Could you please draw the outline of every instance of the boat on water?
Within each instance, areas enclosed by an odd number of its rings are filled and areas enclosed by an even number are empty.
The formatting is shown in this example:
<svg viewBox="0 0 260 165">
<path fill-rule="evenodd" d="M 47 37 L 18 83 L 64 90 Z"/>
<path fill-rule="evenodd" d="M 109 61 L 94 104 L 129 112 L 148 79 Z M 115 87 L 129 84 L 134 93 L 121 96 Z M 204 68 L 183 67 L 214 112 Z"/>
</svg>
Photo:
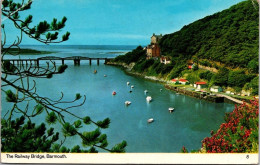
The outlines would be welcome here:
<svg viewBox="0 0 260 165">
<path fill-rule="evenodd" d="M 132 85 L 131 88 L 134 88 L 134 85 Z"/>
<path fill-rule="evenodd" d="M 107 75 L 104 75 L 104 77 L 107 77 Z"/>
<path fill-rule="evenodd" d="M 127 105 L 127 106 L 131 104 L 131 102 L 129 101 L 125 101 L 125 105 Z"/>
<path fill-rule="evenodd" d="M 129 83 L 131 82 L 127 82 L 127 85 L 131 84 Z"/>
<path fill-rule="evenodd" d="M 145 94 L 148 93 L 148 90 L 145 90 L 144 92 Z"/>
<path fill-rule="evenodd" d="M 147 120 L 148 123 L 152 123 L 154 120 L 155 119 L 151 118 Z"/>
<path fill-rule="evenodd" d="M 151 102 L 152 101 L 152 97 L 151 96 L 147 96 L 146 98 L 147 102 Z"/>
<path fill-rule="evenodd" d="M 162 90 L 163 89 L 160 89 L 160 93 Z"/>
<path fill-rule="evenodd" d="M 132 90 L 130 90 L 129 93 L 132 93 Z"/>
<path fill-rule="evenodd" d="M 116 95 L 116 92 L 114 91 L 113 90 L 112 95 Z"/>
<path fill-rule="evenodd" d="M 170 113 L 174 111 L 174 109 L 175 108 L 172 107 L 168 108 L 168 109 Z"/>
<path fill-rule="evenodd" d="M 96 68 L 93 73 L 96 74 L 97 72 Z"/>
</svg>

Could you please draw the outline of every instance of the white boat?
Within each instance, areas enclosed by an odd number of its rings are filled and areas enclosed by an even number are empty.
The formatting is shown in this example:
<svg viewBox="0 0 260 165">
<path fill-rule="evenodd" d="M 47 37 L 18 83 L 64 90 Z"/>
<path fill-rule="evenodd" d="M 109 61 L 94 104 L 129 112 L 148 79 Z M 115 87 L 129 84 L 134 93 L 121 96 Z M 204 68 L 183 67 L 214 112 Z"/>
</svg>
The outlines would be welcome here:
<svg viewBox="0 0 260 165">
<path fill-rule="evenodd" d="M 144 92 L 145 94 L 148 93 L 148 90 L 145 90 Z"/>
<path fill-rule="evenodd" d="M 148 123 L 152 123 L 154 120 L 155 119 L 151 118 L 147 120 Z"/>
<path fill-rule="evenodd" d="M 163 89 L 160 89 L 160 93 L 162 90 Z"/>
<path fill-rule="evenodd" d="M 132 103 L 129 101 L 125 101 L 125 105 L 130 105 Z"/>
<path fill-rule="evenodd" d="M 107 77 L 107 75 L 104 75 L 104 77 Z"/>
<path fill-rule="evenodd" d="M 134 85 L 132 85 L 131 88 L 134 88 Z"/>
<path fill-rule="evenodd" d="M 146 98 L 147 102 L 151 102 L 152 101 L 152 97 L 151 96 L 147 96 Z"/>
<path fill-rule="evenodd" d="M 127 82 L 127 85 L 131 84 L 129 83 L 131 82 Z"/>
<path fill-rule="evenodd" d="M 169 110 L 169 112 L 173 112 L 174 110 L 175 109 L 171 107 L 167 110 Z"/>
</svg>

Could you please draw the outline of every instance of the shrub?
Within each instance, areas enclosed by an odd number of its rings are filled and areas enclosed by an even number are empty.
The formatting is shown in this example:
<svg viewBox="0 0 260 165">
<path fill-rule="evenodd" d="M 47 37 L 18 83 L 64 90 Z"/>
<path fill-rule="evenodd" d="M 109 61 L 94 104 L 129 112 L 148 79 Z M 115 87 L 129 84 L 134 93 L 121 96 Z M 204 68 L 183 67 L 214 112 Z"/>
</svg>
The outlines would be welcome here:
<svg viewBox="0 0 260 165">
<path fill-rule="evenodd" d="M 210 153 L 223 153 L 232 152 L 230 153 L 237 152 L 235 153 L 242 152 L 249 152 L 258 153 L 258 126 L 259 104 L 258 100 L 253 100 L 250 105 L 245 104 L 245 103 L 235 108 L 233 112 L 227 113 L 225 119 L 226 123 L 221 124 L 219 128 L 216 133 L 211 132 L 211 137 L 206 137 L 202 142 L 202 147 L 205 152 Z"/>
</svg>

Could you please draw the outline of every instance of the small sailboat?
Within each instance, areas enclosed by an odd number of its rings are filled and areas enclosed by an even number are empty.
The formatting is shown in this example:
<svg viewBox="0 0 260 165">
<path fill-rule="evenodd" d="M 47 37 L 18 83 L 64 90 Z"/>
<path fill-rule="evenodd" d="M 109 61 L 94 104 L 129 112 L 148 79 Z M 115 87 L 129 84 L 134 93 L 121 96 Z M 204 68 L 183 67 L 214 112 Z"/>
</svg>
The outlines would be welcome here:
<svg viewBox="0 0 260 165">
<path fill-rule="evenodd" d="M 174 109 L 175 108 L 172 107 L 168 108 L 168 109 L 170 113 L 174 111 Z"/>
<path fill-rule="evenodd" d="M 104 77 L 107 77 L 107 75 L 104 75 Z"/>
<path fill-rule="evenodd" d="M 154 120 L 155 119 L 151 118 L 147 120 L 148 123 L 152 123 Z"/>
<path fill-rule="evenodd" d="M 134 85 L 132 85 L 131 88 L 134 88 Z"/>
<path fill-rule="evenodd" d="M 96 68 L 93 73 L 96 74 L 97 72 Z"/>
<path fill-rule="evenodd" d="M 129 101 L 125 101 L 125 105 L 127 106 L 131 104 L 131 102 Z"/>
<path fill-rule="evenodd" d="M 152 101 L 152 97 L 151 96 L 147 96 L 146 98 L 147 102 L 151 102 Z"/>
<path fill-rule="evenodd" d="M 116 95 L 116 92 L 114 91 L 113 90 L 112 95 Z"/>
<path fill-rule="evenodd" d="M 148 90 L 145 90 L 144 92 L 145 94 L 148 93 Z"/>
<path fill-rule="evenodd" d="M 129 83 L 131 82 L 127 82 L 127 85 L 131 84 Z"/>
</svg>

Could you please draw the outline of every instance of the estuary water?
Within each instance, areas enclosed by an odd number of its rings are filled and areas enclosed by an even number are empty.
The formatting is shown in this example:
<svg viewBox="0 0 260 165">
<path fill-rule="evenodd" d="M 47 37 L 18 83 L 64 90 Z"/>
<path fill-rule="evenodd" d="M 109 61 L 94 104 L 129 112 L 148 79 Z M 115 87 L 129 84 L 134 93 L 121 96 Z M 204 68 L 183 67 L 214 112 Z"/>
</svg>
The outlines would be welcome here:
<svg viewBox="0 0 260 165">
<path fill-rule="evenodd" d="M 66 61 L 69 67 L 62 75 L 56 75 L 51 79 L 36 79 L 38 92 L 40 95 L 56 99 L 63 91 L 65 100 L 74 100 L 76 92 L 86 96 L 86 101 L 83 106 L 72 109 L 71 112 L 82 117 L 89 116 L 95 121 L 109 117 L 111 121 L 110 128 L 101 131 L 107 135 L 110 148 L 123 140 L 127 141 L 128 145 L 125 152 L 146 153 L 150 153 L 154 152 L 161 153 L 169 152 L 178 153 L 184 145 L 189 151 L 201 148 L 201 142 L 205 137 L 210 136 L 210 131 L 218 129 L 220 124 L 224 122 L 224 117 L 225 113 L 233 111 L 234 104 L 220 103 L 213 103 L 183 95 L 176 95 L 176 93 L 163 88 L 163 84 L 148 81 L 138 77 L 129 76 L 122 70 L 116 67 L 104 65 L 102 61 L 98 67 L 93 60 L 92 65 L 82 61 L 80 66 L 74 66 L 72 62 Z M 62 57 L 69 56 L 106 57 L 114 57 L 118 55 L 123 54 L 135 48 L 135 46 L 38 46 L 26 46 L 26 48 L 32 48 L 40 50 L 47 50 L 56 52 L 49 55 Z M 11 108 L 11 104 L 5 102 L 5 95 L 2 91 L 2 117 Z M 66 140 L 64 144 L 69 147 L 82 143 L 79 138 L 73 137 Z M 39 124 L 46 119 L 42 116 L 33 120 Z M 94 130 L 95 126 L 92 125 L 81 128 L 88 130 Z M 151 96 L 154 100 L 149 103 L 146 102 L 146 96 Z M 22 57 L 38 58 L 38 55 L 26 55 Z M 169 113 L 168 108 L 173 106 L 175 109 L 173 113 Z M 74 118 L 66 115 L 66 119 L 72 122 Z M 153 118 L 155 122 L 151 123 L 146 122 L 149 118 Z M 131 101 L 131 105 L 125 106 L 125 101 Z M 118 93 L 114 96 L 111 94 L 114 90 Z M 98 74 L 92 74 L 96 68 Z M 135 85 L 130 94 L 131 85 Z M 149 90 L 146 95 L 143 90 Z M 48 55 L 39 55 L 43 57 Z M 130 85 L 126 84 L 130 81 Z"/>
</svg>

